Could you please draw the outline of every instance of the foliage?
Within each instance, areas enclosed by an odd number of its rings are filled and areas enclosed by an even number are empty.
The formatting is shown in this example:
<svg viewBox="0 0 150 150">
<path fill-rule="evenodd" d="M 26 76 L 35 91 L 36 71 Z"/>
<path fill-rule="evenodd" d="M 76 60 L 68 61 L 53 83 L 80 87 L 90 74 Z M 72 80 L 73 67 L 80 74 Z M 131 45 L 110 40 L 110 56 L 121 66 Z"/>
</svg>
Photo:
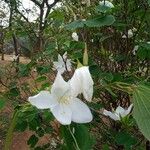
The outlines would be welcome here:
<svg viewBox="0 0 150 150">
<path fill-rule="evenodd" d="M 150 0 L 135 0 L 121 1 L 113 0 L 114 9 L 106 6 L 100 6 L 98 0 L 91 0 L 89 5 L 88 0 L 65 0 L 61 1 L 61 6 L 55 7 L 42 1 L 35 0 L 34 6 L 32 10 L 22 8 L 22 2 L 18 0 L 2 0 L 6 5 L 6 10 L 11 14 L 7 20 L 4 14 L 5 9 L 0 7 L 0 20 L 2 13 L 2 18 L 7 26 L 0 27 L 0 52 L 9 53 L 8 47 L 14 47 L 15 55 L 19 55 L 21 61 L 17 60 L 5 64 L 5 61 L 0 70 L 0 95 L 0 117 L 4 118 L 7 108 L 11 106 L 11 111 L 14 109 L 18 114 L 14 117 L 10 118 L 10 128 L 6 127 L 5 130 L 9 129 L 5 141 L 6 150 L 11 144 L 11 140 L 14 131 L 21 132 L 29 131 L 33 132 L 27 142 L 30 148 L 37 150 L 52 149 L 76 149 L 80 150 L 101 149 L 105 150 L 114 149 L 145 149 L 145 141 L 150 140 L 150 99 L 150 82 L 150 45 L 149 41 L 150 37 Z M 72 71 L 62 74 L 66 81 L 70 79 L 74 72 L 79 61 L 83 64 L 88 64 L 90 72 L 94 81 L 94 93 L 92 102 L 87 103 L 91 110 L 93 115 L 93 122 L 86 124 L 79 124 L 73 123 L 69 126 L 63 126 L 56 121 L 50 110 L 39 110 L 28 103 L 28 97 L 34 95 L 43 90 L 50 90 L 56 75 L 53 66 L 53 61 L 56 61 L 58 54 L 63 54 L 67 52 L 68 58 L 72 60 Z M 133 113 L 132 113 L 119 121 L 115 121 L 103 115 L 103 109 L 111 111 L 115 110 L 120 104 L 123 108 L 127 108 L 133 102 Z M 39 141 L 46 135 L 50 135 L 49 142 L 42 145 L 39 145 Z M 36 16 L 37 10 L 41 10 L 33 22 L 26 15 L 26 11 Z M 72 37 L 72 32 L 76 32 L 79 37 L 79 41 L 75 41 Z M 30 61 L 23 63 L 20 56 L 27 56 Z M 5 129 L 1 125 L 4 121 L 0 121 L 0 132 Z M 85 101 L 81 94 L 80 98 Z M 60 0 L 55 0 L 56 4 Z M 17 44 L 13 41 L 17 40 Z M 45 6 L 49 9 L 44 9 Z M 3 32 L 3 39 L 1 37 Z"/>
</svg>

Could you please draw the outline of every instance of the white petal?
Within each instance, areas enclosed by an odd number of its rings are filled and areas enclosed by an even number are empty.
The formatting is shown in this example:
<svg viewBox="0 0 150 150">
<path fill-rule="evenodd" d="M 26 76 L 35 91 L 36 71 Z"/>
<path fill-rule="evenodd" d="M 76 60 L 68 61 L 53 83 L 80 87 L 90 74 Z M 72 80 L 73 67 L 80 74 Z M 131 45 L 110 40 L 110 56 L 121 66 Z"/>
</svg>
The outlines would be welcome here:
<svg viewBox="0 0 150 150">
<path fill-rule="evenodd" d="M 64 60 L 68 59 L 67 58 L 67 52 L 65 52 L 62 57 L 63 57 Z"/>
<path fill-rule="evenodd" d="M 63 65 L 58 62 L 53 62 L 54 68 L 56 70 L 59 72 L 61 73 L 59 74 L 65 73 L 63 72 L 67 69 L 65 69 L 65 64 Z"/>
<path fill-rule="evenodd" d="M 60 66 L 62 67 L 57 68 L 57 71 L 61 74 L 63 74 L 66 70 L 65 66 Z"/>
<path fill-rule="evenodd" d="M 68 95 L 68 94 L 70 91 L 70 84 L 65 81 L 64 80 L 59 72 L 58 72 L 54 82 L 51 89 L 51 93 L 54 95 L 59 99 L 63 96 Z"/>
<path fill-rule="evenodd" d="M 64 125 L 68 125 L 71 124 L 71 119 L 72 113 L 69 107 L 68 106 L 68 105 L 63 104 L 65 105 L 58 104 L 60 105 L 58 105 L 50 110 L 52 111 L 52 112 L 55 117 L 60 123 Z"/>
<path fill-rule="evenodd" d="M 104 5 L 110 8 L 114 8 L 114 5 L 110 2 L 107 0 L 103 1 L 105 0 L 99 2 L 100 5 Z"/>
<path fill-rule="evenodd" d="M 59 54 L 58 55 L 58 62 L 62 64 L 64 63 L 62 56 Z"/>
<path fill-rule="evenodd" d="M 92 121 L 93 117 L 90 110 L 87 105 L 80 100 L 81 99 L 75 98 L 75 100 L 74 98 L 70 104 L 70 106 L 72 113 L 72 121 L 78 123 L 87 123 Z"/>
<path fill-rule="evenodd" d="M 84 97 L 87 101 L 91 101 L 93 94 L 93 84 L 94 84 L 90 73 L 89 70 L 89 68 L 87 67 L 81 67 L 83 73 L 82 74 L 83 88 L 83 93 Z"/>
<path fill-rule="evenodd" d="M 58 103 L 55 98 L 56 97 L 54 97 L 49 93 L 51 92 L 45 91 L 41 91 L 40 93 L 34 96 L 28 98 L 28 100 L 32 105 L 37 107 L 39 109 L 46 109 L 51 108 L 58 104 Z"/>
<path fill-rule="evenodd" d="M 71 67 L 72 67 L 71 63 L 71 59 L 67 59 L 66 62 L 67 70 L 70 71 L 71 71 Z"/>
<path fill-rule="evenodd" d="M 121 37 L 123 38 L 127 38 L 127 36 L 125 34 Z"/>
<path fill-rule="evenodd" d="M 74 41 L 78 41 L 79 39 L 79 38 L 76 32 L 73 32 L 72 35 L 72 37 Z"/>
<path fill-rule="evenodd" d="M 82 86 L 82 90 L 84 98 L 88 101 L 91 101 L 93 94 L 93 84 L 94 84 L 90 73 L 89 70 L 89 68 L 85 66 L 83 67 L 82 67 L 76 70 L 79 72 Z"/>
<path fill-rule="evenodd" d="M 75 71 L 75 72 L 71 79 L 70 80 L 71 90 L 71 94 L 73 97 L 77 97 L 78 95 L 82 93 L 82 85 L 80 77 L 80 74 L 79 73 Z"/>
<path fill-rule="evenodd" d="M 132 38 L 133 37 L 133 33 L 131 29 L 129 30 L 128 31 L 128 38 Z"/>
<path fill-rule="evenodd" d="M 58 62 L 55 61 L 54 63 L 53 61 L 54 67 L 59 73 L 60 71 L 60 74 L 64 73 L 65 70 L 66 72 L 65 64 L 63 60 L 63 59 L 59 53 L 58 58 Z"/>
<path fill-rule="evenodd" d="M 104 109 L 103 114 L 106 116 L 108 116 L 112 119 L 116 121 L 121 119 L 120 118 L 118 115 Z"/>
<path fill-rule="evenodd" d="M 126 109 L 125 111 L 122 115 L 122 117 L 125 117 L 126 116 L 130 113 L 133 106 L 133 104 L 132 104 L 128 107 L 127 111 Z"/>
<path fill-rule="evenodd" d="M 53 63 L 55 69 L 59 68 L 57 67 L 60 66 L 59 62 L 55 61 Z"/>
<path fill-rule="evenodd" d="M 120 106 L 118 106 L 115 112 L 119 115 L 122 115 L 125 111 L 125 109 Z"/>
<path fill-rule="evenodd" d="M 88 101 L 91 101 L 93 94 L 93 81 L 89 71 L 89 68 L 86 66 L 82 67 L 81 67 L 77 69 L 76 69 L 74 74 L 70 81 L 71 85 L 72 90 L 71 88 L 71 90 L 73 95 L 76 97 L 78 94 L 83 93 L 84 98 Z"/>
</svg>

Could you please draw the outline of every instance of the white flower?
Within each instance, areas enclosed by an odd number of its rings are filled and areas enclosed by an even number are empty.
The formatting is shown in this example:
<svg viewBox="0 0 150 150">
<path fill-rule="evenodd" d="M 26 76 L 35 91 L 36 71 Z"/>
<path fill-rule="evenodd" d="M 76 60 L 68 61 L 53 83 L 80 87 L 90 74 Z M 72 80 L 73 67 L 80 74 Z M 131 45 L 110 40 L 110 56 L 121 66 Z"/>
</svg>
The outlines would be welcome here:
<svg viewBox="0 0 150 150">
<path fill-rule="evenodd" d="M 135 45 L 132 51 L 133 55 L 136 55 L 136 53 L 139 47 L 139 45 Z"/>
<path fill-rule="evenodd" d="M 150 41 L 148 41 L 147 44 L 150 44 Z"/>
<path fill-rule="evenodd" d="M 54 66 L 54 70 L 55 69 L 62 74 L 66 71 L 71 71 L 71 59 L 67 59 L 67 53 L 66 51 L 62 57 L 59 53 L 58 57 L 58 61 L 57 62 L 55 61 L 53 62 Z"/>
<path fill-rule="evenodd" d="M 108 116 L 112 119 L 116 121 L 118 120 L 122 120 L 120 119 L 126 116 L 130 113 L 133 106 L 133 104 L 132 104 L 127 108 L 129 109 L 125 109 L 120 106 L 118 106 L 116 110 L 115 111 L 115 112 L 108 111 L 104 109 L 103 114 L 106 116 Z"/>
<path fill-rule="evenodd" d="M 89 68 L 90 67 L 85 66 L 81 67 L 75 70 L 75 72 L 72 78 L 71 77 L 70 83 L 72 88 L 73 94 L 76 94 L 73 96 L 77 96 L 79 94 L 83 93 L 84 98 L 88 101 L 91 101 L 93 94 L 93 83 L 94 85 L 90 72 L 89 73 Z"/>
<path fill-rule="evenodd" d="M 111 2 L 107 0 L 102 0 L 104 1 L 100 1 L 99 4 L 99 5 L 103 6 L 104 5 L 110 8 L 114 8 L 114 6 Z"/>
<path fill-rule="evenodd" d="M 87 123 L 91 121 L 93 117 L 92 116 L 91 112 L 87 105 L 84 103 L 79 99 L 75 97 L 74 98 L 74 93 L 70 90 L 72 89 L 70 83 L 65 81 L 64 80 L 59 72 L 58 72 L 55 80 L 53 84 L 51 89 L 51 93 L 48 91 L 42 91 L 38 94 L 32 97 L 29 97 L 29 102 L 33 105 L 37 107 L 39 109 L 50 109 L 55 117 L 60 123 L 64 125 L 68 125 L 71 124 L 71 121 L 78 123 Z"/>
<path fill-rule="evenodd" d="M 75 32 L 73 32 L 72 35 L 72 37 L 74 41 L 78 41 L 79 39 L 78 34 Z"/>
<path fill-rule="evenodd" d="M 15 56 L 17 55 L 13 55 L 12 57 L 12 61 L 17 61 L 17 60 L 19 57 L 19 55 Z"/>
<path fill-rule="evenodd" d="M 128 38 L 132 38 L 135 31 L 136 33 L 137 29 L 135 28 L 132 29 L 129 29 L 127 35 L 128 33 Z M 121 37 L 123 38 L 127 38 L 127 36 L 125 34 Z"/>
<path fill-rule="evenodd" d="M 85 21 L 87 20 L 84 18 L 80 20 Z"/>
</svg>

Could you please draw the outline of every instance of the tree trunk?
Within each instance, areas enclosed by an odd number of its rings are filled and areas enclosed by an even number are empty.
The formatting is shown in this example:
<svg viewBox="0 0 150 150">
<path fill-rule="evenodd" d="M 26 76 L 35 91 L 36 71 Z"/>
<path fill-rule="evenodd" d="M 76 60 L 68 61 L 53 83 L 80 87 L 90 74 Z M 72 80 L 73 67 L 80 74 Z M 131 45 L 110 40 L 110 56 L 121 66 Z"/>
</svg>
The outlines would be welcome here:
<svg viewBox="0 0 150 150">
<path fill-rule="evenodd" d="M 0 53 L 2 54 L 1 59 L 2 60 L 4 60 L 4 53 L 3 49 L 4 45 L 4 34 L 3 27 L 0 27 L 1 31 L 0 29 Z"/>
</svg>

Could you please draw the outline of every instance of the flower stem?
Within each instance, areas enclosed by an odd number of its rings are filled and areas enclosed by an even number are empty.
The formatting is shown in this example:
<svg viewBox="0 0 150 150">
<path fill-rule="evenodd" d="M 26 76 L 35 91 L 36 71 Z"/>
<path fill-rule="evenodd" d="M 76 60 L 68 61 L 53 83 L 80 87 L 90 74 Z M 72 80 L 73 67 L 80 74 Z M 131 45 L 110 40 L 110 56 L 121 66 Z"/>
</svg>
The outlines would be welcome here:
<svg viewBox="0 0 150 150">
<path fill-rule="evenodd" d="M 80 150 L 79 146 L 75 137 L 71 130 L 70 126 L 69 124 L 68 128 L 71 135 L 74 141 L 76 146 L 76 150 Z"/>
</svg>

